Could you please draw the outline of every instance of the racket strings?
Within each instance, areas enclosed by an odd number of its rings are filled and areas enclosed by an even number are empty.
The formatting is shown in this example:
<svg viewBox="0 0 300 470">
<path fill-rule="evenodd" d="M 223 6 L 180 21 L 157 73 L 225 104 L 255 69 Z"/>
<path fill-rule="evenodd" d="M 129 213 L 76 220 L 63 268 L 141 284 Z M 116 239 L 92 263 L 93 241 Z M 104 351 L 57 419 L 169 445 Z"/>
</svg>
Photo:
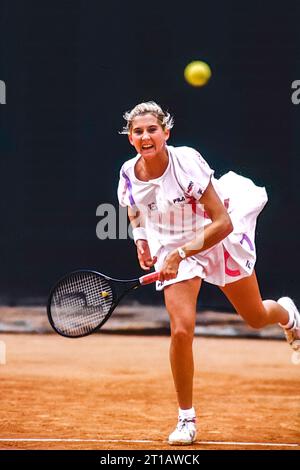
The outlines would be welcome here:
<svg viewBox="0 0 300 470">
<path fill-rule="evenodd" d="M 92 331 L 105 319 L 109 312 L 113 303 L 113 293 L 109 282 L 104 278 L 98 275 L 93 275 L 93 273 L 79 273 L 62 281 L 57 287 L 52 297 L 51 306 L 52 318 L 56 328 L 68 336 L 80 336 Z"/>
</svg>

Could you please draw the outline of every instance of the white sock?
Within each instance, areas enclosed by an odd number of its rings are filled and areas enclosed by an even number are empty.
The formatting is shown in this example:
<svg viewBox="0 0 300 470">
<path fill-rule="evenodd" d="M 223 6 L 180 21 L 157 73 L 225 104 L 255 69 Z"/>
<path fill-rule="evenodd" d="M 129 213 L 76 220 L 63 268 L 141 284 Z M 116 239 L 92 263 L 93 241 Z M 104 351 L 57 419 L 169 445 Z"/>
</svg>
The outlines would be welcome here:
<svg viewBox="0 0 300 470">
<path fill-rule="evenodd" d="M 287 324 L 283 325 L 284 324 L 279 323 L 279 327 L 280 326 L 285 329 L 289 329 L 293 327 L 295 318 L 294 319 L 294 315 L 293 312 L 287 310 L 289 316 L 289 320 Z"/>
<path fill-rule="evenodd" d="M 193 406 L 192 408 L 188 409 L 181 410 L 183 409 L 179 408 L 179 418 L 186 419 L 190 419 L 195 418 L 195 411 Z"/>
</svg>

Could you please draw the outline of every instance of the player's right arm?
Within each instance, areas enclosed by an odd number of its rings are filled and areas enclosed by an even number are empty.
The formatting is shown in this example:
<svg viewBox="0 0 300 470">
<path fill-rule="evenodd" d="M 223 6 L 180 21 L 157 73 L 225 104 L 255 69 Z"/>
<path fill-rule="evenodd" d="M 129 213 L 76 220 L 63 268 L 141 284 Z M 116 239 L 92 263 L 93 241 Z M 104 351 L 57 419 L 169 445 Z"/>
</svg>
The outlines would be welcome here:
<svg viewBox="0 0 300 470">
<path fill-rule="evenodd" d="M 137 254 L 140 265 L 142 269 L 146 270 L 150 270 L 151 267 L 156 263 L 157 259 L 156 256 L 152 258 L 149 247 L 147 239 L 141 239 L 136 240 Z M 133 230 L 137 228 L 143 227 L 143 220 L 140 212 L 132 209 L 131 207 L 128 207 L 128 216 Z"/>
</svg>

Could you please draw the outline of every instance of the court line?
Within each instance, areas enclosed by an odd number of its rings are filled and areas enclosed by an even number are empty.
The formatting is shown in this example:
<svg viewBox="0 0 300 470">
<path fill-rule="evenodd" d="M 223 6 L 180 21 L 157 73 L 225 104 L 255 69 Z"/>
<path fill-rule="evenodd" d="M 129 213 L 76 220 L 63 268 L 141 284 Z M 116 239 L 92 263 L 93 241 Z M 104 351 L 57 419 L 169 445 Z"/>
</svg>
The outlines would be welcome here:
<svg viewBox="0 0 300 470">
<path fill-rule="evenodd" d="M 0 438 L 0 442 L 67 442 L 79 442 L 86 443 L 90 442 L 101 443 L 152 443 L 157 443 L 164 444 L 164 441 L 156 440 L 146 440 L 112 439 L 91 439 L 69 438 Z M 265 443 L 257 442 L 245 442 L 223 441 L 197 441 L 193 444 L 212 445 L 219 445 L 254 446 L 289 447 L 299 447 L 300 444 L 294 443 L 273 443 L 263 442 Z"/>
</svg>

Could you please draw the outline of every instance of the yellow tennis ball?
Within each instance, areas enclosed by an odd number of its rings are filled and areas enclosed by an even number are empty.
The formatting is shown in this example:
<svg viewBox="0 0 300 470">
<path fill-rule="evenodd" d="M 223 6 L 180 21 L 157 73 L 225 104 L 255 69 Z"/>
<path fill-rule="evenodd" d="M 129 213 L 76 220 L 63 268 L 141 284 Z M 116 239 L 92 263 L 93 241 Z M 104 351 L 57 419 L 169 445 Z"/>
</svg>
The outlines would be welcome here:
<svg viewBox="0 0 300 470">
<path fill-rule="evenodd" d="M 211 70 L 208 64 L 202 61 L 191 61 L 185 68 L 184 72 L 184 76 L 186 80 L 189 84 L 193 86 L 198 87 L 205 85 L 207 83 L 211 76 Z"/>
<path fill-rule="evenodd" d="M 109 296 L 109 293 L 106 291 L 102 291 L 101 294 L 102 297 L 105 298 Z"/>
</svg>

